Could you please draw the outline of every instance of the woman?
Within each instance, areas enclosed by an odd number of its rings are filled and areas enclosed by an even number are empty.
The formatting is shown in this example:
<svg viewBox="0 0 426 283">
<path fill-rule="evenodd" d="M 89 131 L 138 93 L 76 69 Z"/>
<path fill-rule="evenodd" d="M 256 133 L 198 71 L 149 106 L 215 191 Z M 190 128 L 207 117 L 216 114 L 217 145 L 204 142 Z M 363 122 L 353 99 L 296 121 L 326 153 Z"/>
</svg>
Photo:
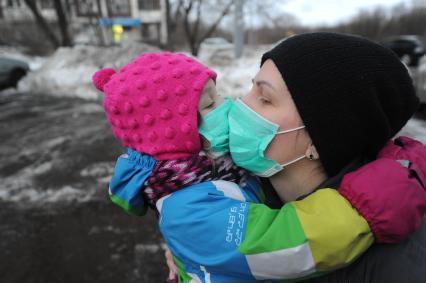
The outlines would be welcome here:
<svg viewBox="0 0 426 283">
<path fill-rule="evenodd" d="M 342 184 L 342 177 L 372 160 L 387 141 L 397 134 L 416 110 L 418 102 L 411 80 L 406 69 L 392 53 L 384 48 L 363 38 L 341 34 L 323 33 L 311 33 L 288 38 L 263 55 L 260 70 L 253 80 L 253 87 L 248 95 L 239 100 L 229 114 L 230 132 L 230 151 L 236 164 L 267 178 L 263 179 L 270 204 L 276 207 L 285 202 L 301 199 L 320 188 L 339 188 Z M 426 277 L 426 224 L 424 220 L 421 228 L 409 239 L 397 245 L 374 245 L 351 266 L 326 276 L 310 280 L 310 282 L 423 282 Z M 356 207 L 363 216 L 368 216 L 368 200 Z M 416 156 L 417 161 L 424 164 L 426 156 Z M 408 146 L 402 141 L 397 140 L 396 145 Z M 367 174 L 374 168 L 368 168 L 360 174 Z M 401 230 L 405 224 L 401 215 Z M 424 190 L 425 184 L 419 179 Z M 413 178 L 419 178 L 414 172 Z M 384 210 L 383 214 L 392 213 Z"/>
<path fill-rule="evenodd" d="M 379 151 L 402 127 L 415 111 L 418 103 L 410 78 L 405 68 L 394 55 L 382 47 L 364 39 L 352 36 L 326 33 L 312 33 L 293 37 L 283 42 L 263 56 L 261 68 L 253 81 L 253 88 L 247 96 L 236 102 L 229 115 L 230 133 L 230 150 L 235 163 L 263 177 L 270 205 L 280 209 L 283 203 L 305 198 L 316 190 L 326 188 L 337 188 L 365 218 L 375 233 L 376 239 L 383 243 L 397 242 L 403 238 L 395 238 L 384 231 L 386 227 L 408 232 L 410 220 L 407 213 L 411 209 L 400 183 L 395 183 L 395 168 L 402 165 L 408 168 L 402 173 L 409 175 L 413 185 L 406 193 L 417 190 L 419 201 L 413 205 L 424 214 L 426 156 L 419 156 L 414 153 L 424 154 L 424 147 L 409 139 L 402 138 L 389 143 L 385 151 L 381 151 L 377 157 L 380 162 L 367 163 L 375 158 Z M 349 267 L 310 281 L 361 282 L 423 282 L 425 266 L 425 225 L 408 240 L 398 245 L 375 245 L 363 256 Z M 278 229 L 280 213 L 266 213 L 271 215 L 271 227 L 241 246 L 249 254 L 268 247 L 258 239 L 270 239 L 272 244 L 283 231 Z M 278 279 L 290 274 L 299 278 L 303 259 L 294 257 L 295 272 L 289 271 L 289 262 L 274 262 L 274 257 L 259 257 L 259 264 L 276 274 Z M 329 247 L 318 247 L 330 262 L 345 262 L 328 251 L 336 244 L 332 241 Z M 204 261 L 223 261 L 218 251 L 211 249 Z M 386 206 L 393 197 L 394 204 L 399 202 L 398 215 Z M 196 245 L 208 235 L 195 235 L 189 224 L 188 234 L 198 238 Z M 329 271 L 337 266 L 318 264 L 316 268 Z M 377 200 L 383 200 L 383 205 L 374 212 L 371 208 L 377 204 Z M 356 195 L 346 188 L 353 185 L 359 191 Z M 335 215 L 335 221 L 342 221 L 342 215 Z M 311 223 L 320 230 L 323 223 Z M 183 239 L 175 238 L 176 245 L 182 244 Z M 206 281 L 210 276 L 207 270 L 203 270 Z M 206 219 L 206 213 L 194 211 L 194 215 L 201 214 Z M 381 174 L 389 179 L 372 178 Z M 369 179 L 369 185 L 357 181 Z M 314 273 L 306 265 L 306 274 Z M 395 222 L 387 222 L 390 218 L 399 220 Z M 414 226 L 420 226 L 420 217 Z M 175 246 L 174 250 L 179 253 L 180 248 Z M 400 163 L 388 157 L 395 157 Z M 386 170 L 381 170 L 383 163 Z M 197 247 L 206 250 L 205 246 Z"/>
<path fill-rule="evenodd" d="M 383 152 L 382 156 L 359 170 L 341 186 L 342 194 L 331 188 L 321 190 L 301 201 L 289 202 L 279 209 L 273 210 L 262 204 L 263 196 L 258 180 L 234 164 L 228 154 L 229 140 L 228 114 L 234 102 L 221 98 L 215 91 L 215 72 L 184 55 L 164 52 L 143 54 L 116 72 L 109 68 L 98 71 L 93 77 L 94 85 L 106 95 L 103 104 L 114 134 L 128 149 L 128 153 L 119 157 L 109 187 L 111 200 L 130 214 L 143 215 L 149 205 L 159 213 L 159 226 L 166 242 L 174 253 L 180 270 L 178 279 L 183 282 L 200 281 L 202 277 L 208 282 L 253 282 L 264 279 L 300 278 L 321 272 L 334 270 L 351 262 L 365 251 L 373 242 L 373 234 L 378 242 L 395 242 L 406 236 L 418 225 L 415 220 L 423 216 L 426 205 L 426 197 L 416 180 L 409 178 L 407 168 L 412 169 L 420 163 L 408 156 L 406 161 L 413 160 L 409 165 L 398 164 L 394 157 L 402 157 L 401 153 Z M 272 125 L 240 101 L 234 112 L 243 107 L 235 122 L 248 120 L 247 128 L 257 130 L 253 136 L 264 142 L 263 132 Z M 253 171 L 268 177 L 281 169 L 273 161 L 255 158 Z M 404 213 L 406 225 L 403 230 L 390 225 L 400 218 L 398 213 Z M 368 202 L 368 215 L 357 206 L 362 216 L 353 208 L 360 200 Z M 401 149 L 404 154 L 415 152 L 417 143 L 407 139 L 407 148 Z M 318 155 L 311 146 L 305 154 L 312 162 Z M 384 208 L 394 213 L 384 218 L 377 217 Z M 373 199 L 375 188 L 383 188 L 380 197 Z M 375 168 L 369 176 L 363 176 L 367 168 Z M 206 144 L 202 151 L 200 135 L 204 136 Z M 384 175 L 389 169 L 394 170 L 395 176 Z M 382 183 L 390 180 L 398 184 L 389 186 Z M 362 184 L 373 177 L 375 184 Z M 272 170 L 263 167 L 272 164 Z M 385 149 L 396 148 L 390 144 Z M 404 193 L 403 200 L 398 199 Z"/>
</svg>

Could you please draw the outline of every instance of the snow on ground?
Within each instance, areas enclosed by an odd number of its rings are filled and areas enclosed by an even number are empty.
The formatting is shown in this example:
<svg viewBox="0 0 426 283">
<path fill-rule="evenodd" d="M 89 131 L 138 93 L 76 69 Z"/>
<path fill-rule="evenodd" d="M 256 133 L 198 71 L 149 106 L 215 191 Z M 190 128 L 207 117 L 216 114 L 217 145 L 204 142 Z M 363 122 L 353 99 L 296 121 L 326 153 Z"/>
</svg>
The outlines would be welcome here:
<svg viewBox="0 0 426 283">
<path fill-rule="evenodd" d="M 409 120 L 407 124 L 405 126 L 397 135 L 398 136 L 404 135 L 412 137 L 422 142 L 422 143 L 426 145 L 426 121 L 424 120 L 414 118 L 410 120 Z"/>
<path fill-rule="evenodd" d="M 59 201 L 74 201 L 81 202 L 88 201 L 92 199 L 95 192 L 85 193 L 83 190 L 74 188 L 70 186 L 66 186 L 60 189 L 35 190 L 29 183 L 27 188 L 19 190 L 19 193 L 8 189 L 0 191 L 0 199 L 9 201 L 14 202 L 36 203 L 40 204 L 47 203 L 55 203 Z"/>
<path fill-rule="evenodd" d="M 201 58 L 201 61 L 209 67 L 218 73 L 217 84 L 218 93 L 223 96 L 236 97 L 240 97 L 246 95 L 252 86 L 252 79 L 256 74 L 260 67 L 260 60 L 263 53 L 267 51 L 270 47 L 268 44 L 264 46 L 252 47 L 246 47 L 243 56 L 239 59 L 232 59 L 231 57 L 218 59 L 219 58 Z"/>
<path fill-rule="evenodd" d="M 123 150 L 113 136 L 105 118 L 101 103 L 73 98 L 20 93 L 12 96 L 0 96 L 0 164 L 0 200 L 11 201 L 16 203 L 42 205 L 47 203 L 68 202 L 84 202 L 108 197 L 108 183 L 112 175 L 116 158 Z"/>
<path fill-rule="evenodd" d="M 52 56 L 46 58 L 25 56 L 17 50 L 8 48 L 0 48 L 0 53 L 8 57 L 22 60 L 30 64 L 32 70 L 18 85 L 18 92 L 25 92 L 38 93 L 59 96 L 77 97 L 90 100 L 99 98 L 99 94 L 92 85 L 91 80 L 93 73 L 103 67 L 111 67 L 117 70 L 143 52 L 152 52 L 159 51 L 158 48 L 145 44 L 140 43 L 126 45 L 119 47 L 103 47 L 79 45 L 72 48 L 64 47 L 58 49 Z M 242 58 L 234 60 L 232 54 L 217 54 L 213 56 L 203 56 L 200 60 L 218 73 L 217 85 L 219 93 L 225 96 L 236 97 L 245 95 L 251 87 L 251 80 L 258 70 L 261 56 L 270 46 L 260 46 L 256 47 L 247 47 Z M 5 92 L 16 92 L 10 89 Z"/>
<path fill-rule="evenodd" d="M 15 127 L 25 127 L 25 123 L 35 122 L 31 115 L 45 123 L 49 123 L 50 128 L 57 127 L 56 132 L 51 133 L 52 129 L 44 129 L 40 127 L 38 142 L 34 144 L 35 134 L 22 129 L 24 136 L 20 139 L 22 150 L 17 158 L 9 158 L 10 167 L 19 166 L 21 158 L 28 156 L 33 161 L 15 173 L 3 179 L 0 191 L 0 200 L 19 202 L 44 203 L 63 201 L 86 201 L 97 197 L 96 188 L 82 190 L 82 186 L 67 183 L 57 187 L 35 188 L 33 180 L 39 176 L 48 176 L 50 172 L 55 170 L 61 162 L 76 158 L 73 151 L 65 153 L 71 146 L 82 147 L 77 140 L 84 140 L 87 148 L 86 153 L 95 149 L 101 156 L 105 150 L 111 151 L 110 146 L 100 149 L 96 144 L 106 139 L 102 136 L 87 144 L 87 140 L 93 139 L 89 131 L 98 131 L 100 120 L 107 126 L 103 116 L 103 109 L 99 103 L 90 101 L 76 102 L 72 99 L 60 102 L 65 97 L 78 97 L 91 100 L 97 98 L 99 94 L 91 84 L 91 76 L 97 70 L 103 67 L 112 67 L 118 69 L 142 52 L 159 51 L 154 47 L 142 44 L 105 48 L 90 46 L 77 46 L 73 48 L 60 48 L 49 58 L 26 57 L 15 50 L 7 50 L 0 48 L 0 52 L 5 53 L 9 56 L 27 61 L 32 65 L 32 71 L 19 85 L 19 91 L 23 92 L 55 95 L 55 99 L 45 97 L 46 102 L 36 98 L 34 102 L 29 102 L 30 108 L 23 107 L 20 113 L 4 105 L 4 119 L 29 115 L 28 122 L 14 118 L 9 121 Z M 271 46 L 261 46 L 254 48 L 246 48 L 243 57 L 239 59 L 233 59 L 231 54 L 221 54 L 209 57 L 204 55 L 200 60 L 218 73 L 217 84 L 218 91 L 222 96 L 239 97 L 247 94 L 251 86 L 251 80 L 259 69 L 261 55 Z M 102 187 L 106 187 L 113 172 L 114 161 L 91 160 L 91 162 L 75 168 L 78 173 L 76 178 L 93 180 Z M 426 121 L 418 118 L 412 118 L 398 135 L 407 135 L 415 138 L 426 144 Z M 31 158 L 40 152 L 47 152 L 51 155 L 45 160 Z M 76 125 L 85 125 L 80 131 L 71 131 Z M 12 139 L 5 152 L 18 142 Z M 54 120 L 45 121 L 50 115 L 56 116 Z M 32 113 L 49 113 L 45 119 L 39 114 Z M 105 134 L 110 132 L 106 129 L 98 132 Z M 31 128 L 37 129 L 37 123 Z M 24 142 L 27 138 L 31 142 Z M 29 148 L 24 147 L 31 144 Z M 112 136 L 107 137 L 112 140 Z"/>
<path fill-rule="evenodd" d="M 99 95 L 91 83 L 91 78 L 94 72 L 104 67 L 110 67 L 118 69 L 125 64 L 143 52 L 149 52 L 158 51 L 158 48 L 146 44 L 138 43 L 134 43 L 118 47 L 109 47 L 89 46 L 79 45 L 71 48 L 67 47 L 60 48 L 51 56 L 46 61 L 38 70 L 31 72 L 18 84 L 18 92 L 32 92 L 60 96 L 78 97 L 85 99 L 97 99 Z"/>
<path fill-rule="evenodd" d="M 19 96 L 18 101 L 10 104 L 15 106 L 4 106 L 3 117 L 6 121 L 10 117 L 29 117 L 19 119 L 13 118 L 9 121 L 13 127 L 31 128 L 33 132 L 25 130 L 17 133 L 4 144 L 4 153 L 17 144 L 16 138 L 20 134 L 24 135 L 18 142 L 23 149 L 18 156 L 8 158 L 6 169 L 15 172 L 4 177 L 0 186 L 0 199 L 20 203 L 46 203 L 62 201 L 72 201 L 83 202 L 100 196 L 99 187 L 107 187 L 114 167 L 114 162 L 100 162 L 95 160 L 79 169 L 61 164 L 62 170 L 78 170 L 81 179 L 96 180 L 97 186 L 68 183 L 57 186 L 50 183 L 37 186 L 34 182 L 35 179 L 44 181 L 45 177 L 56 173 L 59 164 L 66 162 L 72 166 L 79 157 L 66 153 L 71 145 L 78 148 L 89 139 L 91 129 L 99 128 L 99 121 L 105 122 L 101 105 L 90 101 L 84 102 L 72 101 L 71 96 L 92 100 L 97 98 L 99 94 L 91 84 L 91 76 L 97 70 L 103 67 L 112 67 L 118 69 L 142 52 L 151 52 L 159 50 L 148 45 L 141 44 L 120 47 L 104 48 L 89 46 L 77 46 L 73 48 L 60 48 L 51 56 L 39 61 L 45 63 L 36 68 L 20 82 L 18 92 L 29 93 L 26 98 L 20 93 L 7 95 L 12 100 Z M 233 97 L 245 95 L 251 86 L 251 79 L 259 68 L 259 59 L 264 50 L 260 48 L 255 50 L 246 50 L 244 57 L 238 60 L 232 59 L 232 54 L 228 57 L 205 57 L 203 61 L 218 73 L 217 83 L 220 94 Z M 26 57 L 15 50 L 8 50 L 6 55 L 30 62 L 34 58 Z M 76 124 L 84 124 L 85 128 L 74 132 L 71 128 L 77 128 Z M 18 162 L 26 157 L 32 161 L 22 165 Z M 53 95 L 53 98 L 45 95 L 32 98 L 36 93 Z M 38 124 L 49 123 L 49 128 L 44 128 Z M 48 120 L 51 115 L 55 116 L 55 120 Z M 37 154 L 42 152 L 42 158 L 38 158 Z M 2 97 L 7 98 L 6 93 L 2 92 Z M 31 118 L 35 113 L 39 113 L 35 118 Z M 103 149 L 98 149 L 100 155 Z M 32 140 L 39 140 L 35 144 Z M 107 128 L 105 133 L 110 133 Z"/>
</svg>

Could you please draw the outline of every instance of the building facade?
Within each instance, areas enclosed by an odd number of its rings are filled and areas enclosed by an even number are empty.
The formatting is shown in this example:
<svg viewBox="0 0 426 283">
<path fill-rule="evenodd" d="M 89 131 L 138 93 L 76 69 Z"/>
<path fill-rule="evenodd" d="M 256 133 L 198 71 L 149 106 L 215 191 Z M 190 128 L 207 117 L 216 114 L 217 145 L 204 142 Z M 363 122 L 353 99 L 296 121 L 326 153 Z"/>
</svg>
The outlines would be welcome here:
<svg viewBox="0 0 426 283">
<path fill-rule="evenodd" d="M 38 9 L 43 17 L 49 22 L 53 22 L 57 21 L 55 9 L 53 1 L 62 1 L 63 6 L 66 11 L 69 22 L 71 26 L 76 27 L 87 24 L 106 23 L 112 23 L 118 22 L 128 28 L 136 28 L 143 40 L 152 41 L 157 41 L 162 44 L 167 44 L 167 31 L 166 0 L 36 0 Z M 17 22 L 27 20 L 33 16 L 31 11 L 27 6 L 23 0 L 0 0 L 0 21 Z"/>
</svg>

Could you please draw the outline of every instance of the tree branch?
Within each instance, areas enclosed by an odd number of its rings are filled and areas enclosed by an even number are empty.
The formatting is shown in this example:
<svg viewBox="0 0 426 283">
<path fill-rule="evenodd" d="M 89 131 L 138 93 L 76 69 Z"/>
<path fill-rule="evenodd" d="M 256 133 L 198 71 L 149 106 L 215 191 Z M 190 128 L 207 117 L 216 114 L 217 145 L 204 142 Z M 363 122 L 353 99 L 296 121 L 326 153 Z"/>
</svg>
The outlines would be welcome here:
<svg viewBox="0 0 426 283">
<path fill-rule="evenodd" d="M 183 23 L 186 37 L 187 37 L 187 39 L 192 50 L 195 42 L 195 41 L 191 32 L 191 30 L 189 20 L 189 15 L 191 12 L 193 6 L 193 1 L 189 1 L 189 4 L 186 6 L 183 5 L 184 15 L 184 19 Z"/>
<path fill-rule="evenodd" d="M 58 22 L 60 29 L 62 37 L 62 46 L 71 46 L 71 39 L 70 34 L 68 28 L 68 22 L 66 14 L 62 3 L 61 0 L 56 0 L 58 1 L 54 1 L 54 5 L 57 17 Z"/>
<path fill-rule="evenodd" d="M 196 21 L 193 28 L 192 35 L 193 33 L 193 37 L 195 40 L 198 36 L 199 29 L 200 25 L 201 15 L 201 7 L 202 3 L 201 0 L 198 0 L 197 12 Z"/>
<path fill-rule="evenodd" d="M 218 26 L 224 17 L 229 13 L 230 9 L 234 3 L 234 0 L 231 0 L 222 12 L 220 16 L 218 18 L 210 27 L 204 34 L 200 39 L 199 42 L 200 43 L 205 39 L 211 36 Z"/>
<path fill-rule="evenodd" d="M 55 48 L 56 48 L 61 45 L 60 44 L 54 33 L 50 28 L 46 21 L 38 9 L 37 4 L 34 0 L 25 0 L 25 2 L 28 7 L 32 12 L 36 20 L 36 22 L 45 34 Z"/>
</svg>

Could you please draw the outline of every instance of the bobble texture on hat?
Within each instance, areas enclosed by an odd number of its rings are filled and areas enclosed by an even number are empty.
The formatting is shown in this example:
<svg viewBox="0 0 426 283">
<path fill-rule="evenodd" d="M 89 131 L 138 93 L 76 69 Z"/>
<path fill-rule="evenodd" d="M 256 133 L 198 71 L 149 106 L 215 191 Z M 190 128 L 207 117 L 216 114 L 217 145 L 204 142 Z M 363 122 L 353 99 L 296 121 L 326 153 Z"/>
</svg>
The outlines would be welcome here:
<svg viewBox="0 0 426 283">
<path fill-rule="evenodd" d="M 199 153 L 201 146 L 198 130 L 197 113 L 199 98 L 205 85 L 209 79 L 216 80 L 216 73 L 206 67 L 195 60 L 183 54 L 162 52 L 160 53 L 145 53 L 140 56 L 116 72 L 112 69 L 103 69 L 95 73 L 92 78 L 94 86 L 105 93 L 105 98 L 103 104 L 108 121 L 116 138 L 120 140 L 124 146 L 131 148 L 141 153 L 149 154 L 158 160 L 178 159 Z"/>
</svg>

